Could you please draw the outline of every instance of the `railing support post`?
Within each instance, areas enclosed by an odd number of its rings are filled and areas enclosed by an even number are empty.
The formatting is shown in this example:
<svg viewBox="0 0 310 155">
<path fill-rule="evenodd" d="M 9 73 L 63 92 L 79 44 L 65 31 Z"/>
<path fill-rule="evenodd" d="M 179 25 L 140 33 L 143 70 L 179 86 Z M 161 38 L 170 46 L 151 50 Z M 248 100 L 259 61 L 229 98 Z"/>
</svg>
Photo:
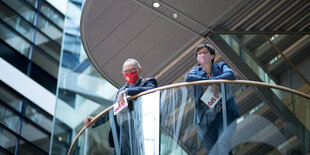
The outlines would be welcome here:
<svg viewBox="0 0 310 155">
<path fill-rule="evenodd" d="M 223 124 L 223 130 L 224 132 L 227 128 L 227 114 L 226 101 L 226 97 L 227 99 L 226 94 L 226 90 L 225 85 L 226 85 L 225 83 L 221 83 L 220 86 L 221 86 L 222 102 L 222 108 Z"/>
</svg>

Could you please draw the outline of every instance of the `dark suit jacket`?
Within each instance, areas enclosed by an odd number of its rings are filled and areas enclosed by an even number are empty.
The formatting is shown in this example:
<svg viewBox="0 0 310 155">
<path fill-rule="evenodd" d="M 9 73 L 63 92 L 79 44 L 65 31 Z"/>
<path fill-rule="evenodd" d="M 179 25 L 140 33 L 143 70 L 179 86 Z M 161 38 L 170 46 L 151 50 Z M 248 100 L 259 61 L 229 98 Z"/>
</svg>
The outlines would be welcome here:
<svg viewBox="0 0 310 155">
<path fill-rule="evenodd" d="M 141 78 L 135 83 L 136 87 L 129 87 L 129 83 L 127 83 L 122 87 L 119 89 L 116 95 L 114 102 L 115 103 L 117 99 L 117 97 L 119 93 L 127 88 L 126 92 L 127 94 L 132 96 L 140 93 L 157 87 L 157 80 L 154 78 L 147 78 L 145 79 Z M 103 124 L 110 119 L 108 113 L 105 114 L 99 118 L 98 119 L 92 126 L 94 128 L 102 124 Z M 110 129 L 109 136 L 109 143 L 111 147 L 114 147 L 114 145 L 112 133 Z M 117 132 L 119 135 L 119 128 L 117 124 L 116 125 Z M 131 103 L 127 103 L 129 104 L 128 106 L 129 110 L 132 105 Z M 113 118 L 116 122 L 116 118 L 115 116 Z M 113 109 L 112 111 L 110 110 L 109 112 L 113 112 Z"/>
</svg>

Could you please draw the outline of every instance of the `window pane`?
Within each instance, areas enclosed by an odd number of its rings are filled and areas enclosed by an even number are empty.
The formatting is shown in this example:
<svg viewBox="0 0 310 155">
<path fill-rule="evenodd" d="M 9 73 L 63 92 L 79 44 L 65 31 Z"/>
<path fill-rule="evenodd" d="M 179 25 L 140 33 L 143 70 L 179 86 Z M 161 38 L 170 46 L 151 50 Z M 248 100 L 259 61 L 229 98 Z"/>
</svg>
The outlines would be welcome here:
<svg viewBox="0 0 310 155">
<path fill-rule="evenodd" d="M 8 8 L 2 3 L 0 3 L 0 19 L 1 19 L 6 23 L 11 26 L 11 28 L 15 29 L 17 31 L 29 40 L 31 40 L 33 31 L 33 27 L 22 18 L 18 15 Z"/>
<path fill-rule="evenodd" d="M 21 110 L 22 103 L 22 99 L 17 95 L 16 94 L 5 87 L 1 85 L 0 86 L 0 100 L 5 103 L 7 104 L 16 110 L 20 112 Z"/>
<path fill-rule="evenodd" d="M 66 146 L 70 146 L 72 129 L 64 124 L 60 121 L 56 119 L 55 122 L 53 134 L 55 140 L 55 137 L 58 141 L 59 142 L 66 144 L 68 145 Z"/>
<path fill-rule="evenodd" d="M 17 115 L 12 111 L 7 108 L 2 104 L 0 102 L 0 123 L 17 133 L 18 133 L 18 130 L 20 122 L 20 117 Z"/>
<path fill-rule="evenodd" d="M 49 152 L 43 152 L 37 148 L 30 144 L 25 141 L 21 140 L 20 142 L 19 149 L 19 154 L 24 155 L 37 155 L 46 154 Z"/>
<path fill-rule="evenodd" d="M 30 44 L 24 39 L 10 30 L 5 26 L 0 23 L 0 39 L 4 40 L 4 41 L 16 50 L 27 57 L 28 57 L 29 53 Z"/>
<path fill-rule="evenodd" d="M 59 61 L 60 53 L 60 45 L 58 45 L 54 42 L 47 38 L 39 32 L 36 33 L 35 45 L 39 46 L 42 50 L 43 50 L 49 55 L 55 59 Z"/>
<path fill-rule="evenodd" d="M 52 24 L 43 17 L 41 16 L 39 16 L 37 25 L 40 30 L 51 38 L 51 39 L 56 41 L 57 43 L 61 44 L 62 40 L 62 32 L 58 29 Z"/>
<path fill-rule="evenodd" d="M 0 146 L 4 148 L 10 152 L 13 153 L 15 152 L 16 140 L 18 139 L 13 134 L 0 126 Z"/>
<path fill-rule="evenodd" d="M 30 104 L 27 104 L 26 109 L 26 117 L 30 119 L 43 128 L 50 132 L 51 132 L 52 126 L 52 116 L 47 116 L 47 114 L 43 114 L 43 111 L 40 109 Z"/>
<path fill-rule="evenodd" d="M 30 142 L 34 144 L 43 150 L 47 152 L 49 151 L 50 137 L 50 136 L 43 132 L 39 129 L 28 122 L 29 121 L 24 120 L 23 124 L 22 129 L 21 135 Z"/>
<path fill-rule="evenodd" d="M 33 23 L 35 14 L 35 11 L 29 7 L 23 2 L 17 0 L 11 1 L 13 0 L 3 0 L 3 2 L 10 6 L 10 7 L 16 11 L 27 20 L 31 23 Z"/>
<path fill-rule="evenodd" d="M 32 59 L 34 63 L 51 75 L 55 78 L 57 78 L 58 72 L 58 64 L 59 60 L 55 59 L 54 59 L 46 54 L 41 50 L 36 48 L 34 48 Z"/>
<path fill-rule="evenodd" d="M 41 13 L 42 13 L 50 19 L 61 28 L 63 28 L 64 22 L 64 16 L 62 15 L 57 11 L 53 8 L 52 8 L 44 1 L 42 1 L 41 8 Z"/>
<path fill-rule="evenodd" d="M 35 7 L 36 1 L 37 0 L 25 0 L 28 2 L 34 7 Z"/>
</svg>

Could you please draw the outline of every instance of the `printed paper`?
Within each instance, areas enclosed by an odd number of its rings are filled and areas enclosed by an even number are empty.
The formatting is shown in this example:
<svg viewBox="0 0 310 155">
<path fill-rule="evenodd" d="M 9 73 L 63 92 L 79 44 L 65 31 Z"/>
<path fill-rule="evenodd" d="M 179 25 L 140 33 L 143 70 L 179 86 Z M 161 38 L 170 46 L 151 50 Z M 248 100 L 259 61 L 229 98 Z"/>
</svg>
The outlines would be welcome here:
<svg viewBox="0 0 310 155">
<path fill-rule="evenodd" d="M 128 103 L 126 99 L 126 95 L 122 96 L 124 97 L 119 98 L 115 104 L 114 105 L 114 115 L 115 115 L 124 109 L 124 108 L 128 106 Z"/>
<path fill-rule="evenodd" d="M 221 98 L 222 96 L 220 92 L 219 91 L 218 97 L 215 96 L 213 92 L 211 92 L 211 91 L 213 87 L 214 86 L 209 85 L 207 89 L 203 95 L 200 99 L 207 105 L 211 108 L 213 108 L 218 102 Z"/>
</svg>

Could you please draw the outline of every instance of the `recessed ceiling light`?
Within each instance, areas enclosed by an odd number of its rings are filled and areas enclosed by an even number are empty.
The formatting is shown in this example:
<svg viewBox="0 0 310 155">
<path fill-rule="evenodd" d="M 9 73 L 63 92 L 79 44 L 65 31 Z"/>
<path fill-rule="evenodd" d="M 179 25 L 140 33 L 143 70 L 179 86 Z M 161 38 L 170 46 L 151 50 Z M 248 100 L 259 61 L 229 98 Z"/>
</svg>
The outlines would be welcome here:
<svg viewBox="0 0 310 155">
<path fill-rule="evenodd" d="M 153 7 L 157 8 L 160 7 L 160 3 L 156 2 L 154 2 L 153 5 Z"/>
<path fill-rule="evenodd" d="M 173 18 L 178 18 L 178 14 L 177 13 L 173 13 L 171 14 Z"/>
</svg>

